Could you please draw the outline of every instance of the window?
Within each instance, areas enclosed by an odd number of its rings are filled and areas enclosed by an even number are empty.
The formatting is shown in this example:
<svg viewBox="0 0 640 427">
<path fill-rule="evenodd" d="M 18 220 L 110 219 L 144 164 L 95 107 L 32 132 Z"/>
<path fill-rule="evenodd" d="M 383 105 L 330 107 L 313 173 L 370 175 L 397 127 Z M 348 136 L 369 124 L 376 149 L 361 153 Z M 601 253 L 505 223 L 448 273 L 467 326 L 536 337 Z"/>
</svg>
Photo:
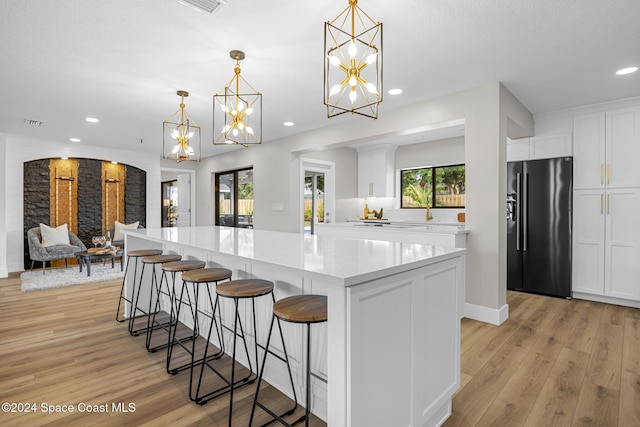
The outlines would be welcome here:
<svg viewBox="0 0 640 427">
<path fill-rule="evenodd" d="M 253 168 L 244 169 L 225 172 L 215 174 L 215 191 L 216 209 L 215 224 L 221 226 L 227 226 L 249 228 L 253 228 L 253 211 L 254 203 L 253 180 Z"/>
<path fill-rule="evenodd" d="M 423 208 L 427 206 L 441 208 L 464 208 L 466 200 L 465 191 L 465 164 L 460 165 L 440 166 L 424 168 L 418 168 L 401 170 L 401 208 Z"/>
</svg>

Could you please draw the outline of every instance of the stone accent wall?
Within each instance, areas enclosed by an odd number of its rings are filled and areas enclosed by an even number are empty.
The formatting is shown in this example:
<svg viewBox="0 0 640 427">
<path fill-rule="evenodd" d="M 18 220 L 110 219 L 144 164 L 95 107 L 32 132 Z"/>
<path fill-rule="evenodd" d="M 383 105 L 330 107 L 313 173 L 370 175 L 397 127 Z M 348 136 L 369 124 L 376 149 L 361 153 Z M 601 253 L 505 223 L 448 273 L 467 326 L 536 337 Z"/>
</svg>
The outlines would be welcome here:
<svg viewBox="0 0 640 427">
<path fill-rule="evenodd" d="M 49 164 L 49 159 L 41 159 L 24 163 L 23 167 L 24 191 L 23 202 L 25 207 L 24 212 L 24 243 L 25 253 L 24 257 L 26 270 L 31 267 L 31 261 L 29 255 L 27 236 L 27 231 L 31 228 L 38 227 L 40 223 L 48 224 L 50 220 L 50 205 L 49 182 L 50 171 Z"/>
<path fill-rule="evenodd" d="M 139 220 L 141 225 L 146 228 L 146 172 L 140 169 L 130 166 L 126 166 L 125 193 L 125 223 L 132 223 Z"/>
<path fill-rule="evenodd" d="M 103 234 L 102 225 L 102 178 L 101 174 L 102 160 L 86 159 L 79 159 L 78 166 L 78 236 L 87 247 L 92 247 L 91 238 L 94 236 L 99 236 Z"/>
</svg>

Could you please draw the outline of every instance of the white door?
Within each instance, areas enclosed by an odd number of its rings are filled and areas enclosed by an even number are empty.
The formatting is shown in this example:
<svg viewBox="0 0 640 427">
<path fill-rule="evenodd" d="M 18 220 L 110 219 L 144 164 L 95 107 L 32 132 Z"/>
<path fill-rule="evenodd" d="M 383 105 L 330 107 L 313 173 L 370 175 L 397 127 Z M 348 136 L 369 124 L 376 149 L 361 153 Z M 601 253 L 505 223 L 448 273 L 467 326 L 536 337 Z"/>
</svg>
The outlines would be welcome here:
<svg viewBox="0 0 640 427">
<path fill-rule="evenodd" d="M 636 188 L 622 189 L 608 190 L 605 203 L 606 219 L 605 266 L 605 295 L 615 297 L 640 301 L 640 224 L 637 215 L 640 210 L 640 189 Z"/>
<path fill-rule="evenodd" d="M 604 253 L 605 231 L 604 223 L 605 213 L 605 193 L 601 190 L 576 190 L 573 194 L 573 249 L 572 272 L 572 291 L 600 295 L 604 295 Z"/>
<path fill-rule="evenodd" d="M 189 227 L 191 224 L 191 183 L 189 174 L 180 174 L 177 176 L 178 186 L 178 210 L 177 227 Z"/>
</svg>

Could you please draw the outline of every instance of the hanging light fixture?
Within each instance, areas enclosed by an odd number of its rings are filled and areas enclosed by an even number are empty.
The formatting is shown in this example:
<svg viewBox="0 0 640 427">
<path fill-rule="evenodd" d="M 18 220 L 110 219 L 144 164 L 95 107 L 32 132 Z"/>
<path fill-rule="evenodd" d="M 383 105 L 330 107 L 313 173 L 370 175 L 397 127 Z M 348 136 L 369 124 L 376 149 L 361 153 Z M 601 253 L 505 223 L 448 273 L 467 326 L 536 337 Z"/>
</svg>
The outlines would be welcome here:
<svg viewBox="0 0 640 427">
<path fill-rule="evenodd" d="M 247 147 L 254 144 L 262 144 L 262 94 L 257 91 L 241 76 L 240 61 L 245 58 L 245 53 L 238 50 L 231 50 L 230 57 L 236 61 L 233 77 L 219 94 L 214 95 L 214 113 L 213 117 L 214 135 L 214 145 L 233 144 L 239 144 Z"/>
<path fill-rule="evenodd" d="M 179 162 L 187 160 L 200 161 L 201 151 L 201 135 L 200 128 L 185 110 L 184 98 L 189 96 L 188 92 L 180 90 L 176 94 L 181 97 L 181 101 L 179 109 L 169 118 L 163 122 L 163 151 L 165 159 L 177 160 Z M 193 148 L 197 143 L 197 150 Z"/>
<path fill-rule="evenodd" d="M 382 100 L 382 23 L 374 21 L 357 4 L 359 0 L 348 0 L 349 6 L 345 9 L 334 19 L 325 23 L 325 75 L 324 84 L 325 98 L 324 102 L 327 107 L 327 113 L 329 118 L 349 112 L 376 119 L 378 114 L 378 106 Z"/>
</svg>

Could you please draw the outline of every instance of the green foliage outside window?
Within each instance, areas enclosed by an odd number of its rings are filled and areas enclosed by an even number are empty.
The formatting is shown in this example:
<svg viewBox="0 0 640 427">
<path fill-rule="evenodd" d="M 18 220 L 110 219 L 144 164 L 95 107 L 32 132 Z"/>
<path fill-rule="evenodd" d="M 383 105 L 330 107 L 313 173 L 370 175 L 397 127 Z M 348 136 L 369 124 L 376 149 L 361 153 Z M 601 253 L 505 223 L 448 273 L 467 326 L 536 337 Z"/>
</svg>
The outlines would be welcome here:
<svg viewBox="0 0 640 427">
<path fill-rule="evenodd" d="M 441 166 L 425 168 L 408 169 L 401 171 L 401 208 L 426 208 L 424 207 L 464 208 L 466 199 L 465 192 L 465 165 L 455 165 L 451 166 Z"/>
</svg>

